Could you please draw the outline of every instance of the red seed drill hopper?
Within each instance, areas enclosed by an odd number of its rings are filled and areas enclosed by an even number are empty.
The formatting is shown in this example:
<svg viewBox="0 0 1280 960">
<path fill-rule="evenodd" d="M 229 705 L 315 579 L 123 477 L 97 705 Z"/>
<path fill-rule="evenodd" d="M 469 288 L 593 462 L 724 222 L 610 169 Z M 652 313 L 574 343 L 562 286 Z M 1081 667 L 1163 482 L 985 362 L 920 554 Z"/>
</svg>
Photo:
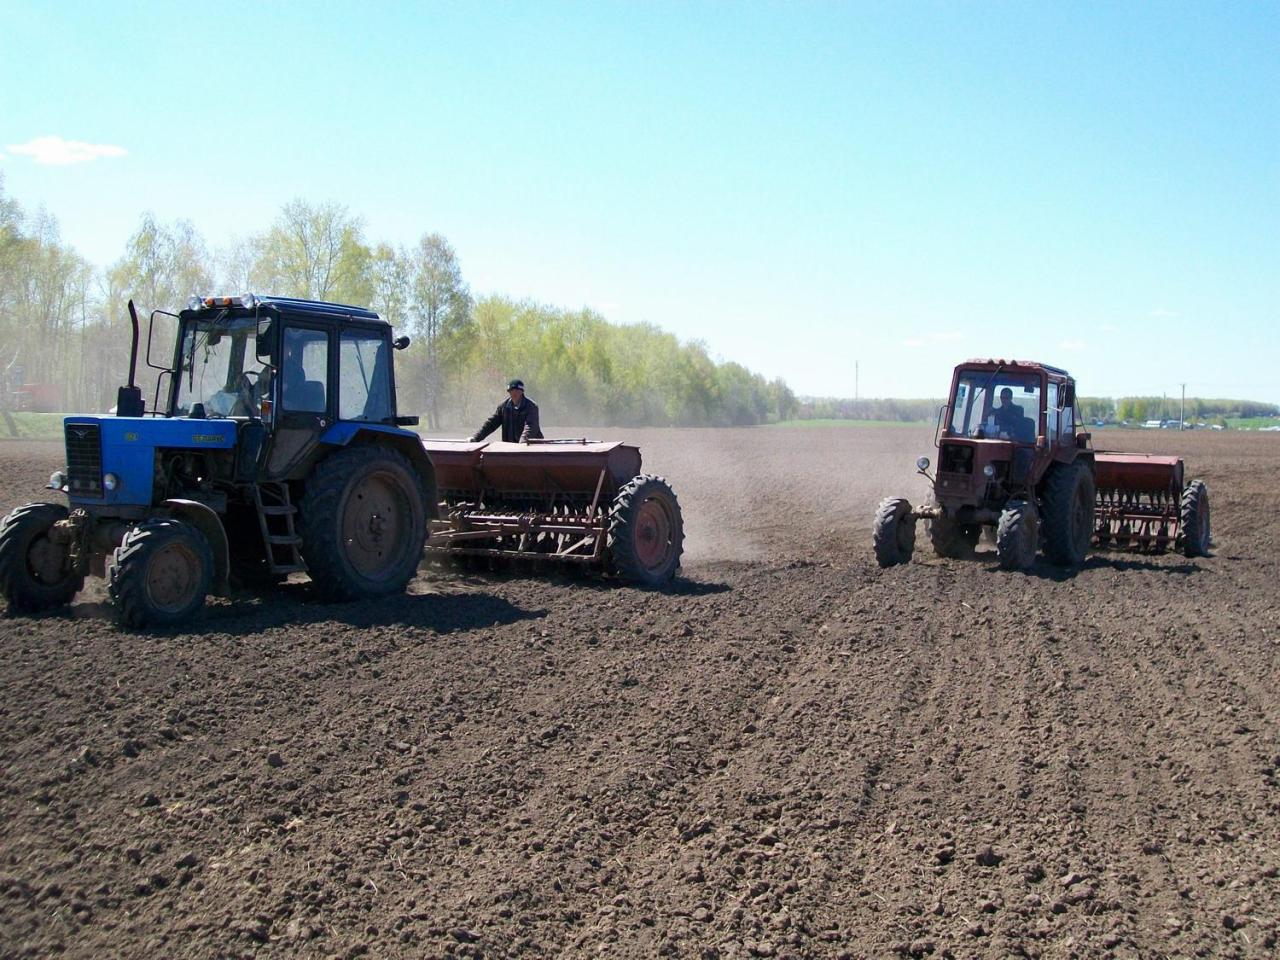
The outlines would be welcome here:
<svg viewBox="0 0 1280 960">
<path fill-rule="evenodd" d="M 1207 552 L 1210 541 L 1210 520 L 1207 487 L 1200 479 L 1184 482 L 1184 463 L 1179 457 L 1100 451 L 1094 454 L 1096 495 L 1095 516 L 1095 542 L 1098 546 L 1161 552 L 1173 547 L 1192 557 Z"/>
<path fill-rule="evenodd" d="M 423 443 L 434 465 L 440 499 L 439 520 L 433 520 L 427 554 L 456 559 L 475 558 L 480 562 L 517 559 L 590 567 L 643 585 L 660 585 L 672 579 L 679 568 L 683 539 L 682 519 L 676 496 L 664 478 L 641 473 L 640 449 L 619 441 L 547 440 L 513 443 L 428 439 Z"/>
</svg>

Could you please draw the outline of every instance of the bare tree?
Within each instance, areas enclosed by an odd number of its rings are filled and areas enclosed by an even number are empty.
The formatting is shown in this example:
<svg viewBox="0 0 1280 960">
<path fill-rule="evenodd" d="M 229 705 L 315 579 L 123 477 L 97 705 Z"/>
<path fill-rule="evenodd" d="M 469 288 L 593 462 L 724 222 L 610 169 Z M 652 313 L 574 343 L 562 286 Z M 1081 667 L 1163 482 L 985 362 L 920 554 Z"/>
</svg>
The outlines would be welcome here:
<svg viewBox="0 0 1280 960">
<path fill-rule="evenodd" d="M 423 235 L 412 255 L 413 303 L 417 332 L 426 341 L 425 388 L 428 400 L 428 425 L 432 428 L 440 427 L 439 400 L 443 387 L 443 373 L 440 360 L 440 344 L 443 337 L 467 322 L 472 302 L 469 289 L 462 277 L 455 250 L 445 237 L 437 233 Z"/>
</svg>

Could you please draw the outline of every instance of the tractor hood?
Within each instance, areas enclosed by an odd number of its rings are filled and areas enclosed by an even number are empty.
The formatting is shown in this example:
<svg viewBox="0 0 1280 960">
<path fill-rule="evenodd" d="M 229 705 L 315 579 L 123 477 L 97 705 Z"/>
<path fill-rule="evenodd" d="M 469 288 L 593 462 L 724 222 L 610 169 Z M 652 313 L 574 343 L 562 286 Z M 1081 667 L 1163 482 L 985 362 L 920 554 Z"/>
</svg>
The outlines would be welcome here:
<svg viewBox="0 0 1280 960">
<path fill-rule="evenodd" d="M 939 498 L 951 498 L 980 496 L 992 482 L 1006 479 L 1018 444 L 1008 440 L 955 438 L 948 438 L 940 441 L 936 491 Z"/>
<path fill-rule="evenodd" d="M 156 449 L 229 449 L 235 447 L 237 426 L 234 420 L 139 417 L 99 417 L 73 416 L 64 420 L 67 463 L 66 489 L 72 504 L 95 505 L 145 505 L 151 502 Z"/>
</svg>

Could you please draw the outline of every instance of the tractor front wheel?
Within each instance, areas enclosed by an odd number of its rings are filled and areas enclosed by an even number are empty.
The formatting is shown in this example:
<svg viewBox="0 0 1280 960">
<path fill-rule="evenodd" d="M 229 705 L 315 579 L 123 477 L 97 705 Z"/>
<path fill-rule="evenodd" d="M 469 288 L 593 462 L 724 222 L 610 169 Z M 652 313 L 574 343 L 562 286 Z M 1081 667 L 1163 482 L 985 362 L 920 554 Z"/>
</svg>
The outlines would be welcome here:
<svg viewBox="0 0 1280 960">
<path fill-rule="evenodd" d="M 903 498 L 886 498 L 880 503 L 875 516 L 873 527 L 873 543 L 875 556 L 881 568 L 909 562 L 915 546 L 915 521 L 909 501 Z"/>
<path fill-rule="evenodd" d="M 33 613 L 65 606 L 83 586 L 84 576 L 71 569 L 67 546 L 50 540 L 49 533 L 54 524 L 67 518 L 68 510 L 62 505 L 47 503 L 31 503 L 16 508 L 0 521 L 0 594 L 7 600 L 9 610 L 16 613 Z"/>
<path fill-rule="evenodd" d="M 1092 473 L 1086 463 L 1077 461 L 1069 465 L 1059 465 L 1048 475 L 1043 492 L 1045 553 L 1053 563 L 1062 566 L 1076 566 L 1082 563 L 1087 555 L 1094 530 L 1095 487 Z"/>
<path fill-rule="evenodd" d="M 623 579 L 648 586 L 658 586 L 671 580 L 679 568 L 684 536 L 681 512 L 675 495 L 665 478 L 642 474 L 625 483 L 615 497 L 609 515 L 608 547 L 613 568 Z"/>
<path fill-rule="evenodd" d="M 1025 570 L 1033 565 L 1038 547 L 1039 537 L 1039 518 L 1034 505 L 1029 501 L 1015 500 L 1008 502 L 1001 514 L 996 533 L 996 549 L 999 566 L 1006 570 Z"/>
<path fill-rule="evenodd" d="M 1182 494 L 1180 508 L 1181 546 L 1185 557 L 1206 556 L 1211 544 L 1210 510 L 1206 483 L 1198 479 L 1188 482 Z"/>
<path fill-rule="evenodd" d="M 214 565 L 212 549 L 202 532 L 186 522 L 168 519 L 146 521 L 129 530 L 113 554 L 107 570 L 108 594 L 122 624 L 135 630 L 150 626 L 170 626 L 188 621 L 201 609 L 212 584 Z"/>
<path fill-rule="evenodd" d="M 391 448 L 362 446 L 339 450 L 318 464 L 305 484 L 305 492 L 299 506 L 302 553 L 311 578 L 325 596 L 344 601 L 390 595 L 403 592 L 420 564 L 427 535 L 426 496 L 419 476 L 406 457 Z"/>
</svg>

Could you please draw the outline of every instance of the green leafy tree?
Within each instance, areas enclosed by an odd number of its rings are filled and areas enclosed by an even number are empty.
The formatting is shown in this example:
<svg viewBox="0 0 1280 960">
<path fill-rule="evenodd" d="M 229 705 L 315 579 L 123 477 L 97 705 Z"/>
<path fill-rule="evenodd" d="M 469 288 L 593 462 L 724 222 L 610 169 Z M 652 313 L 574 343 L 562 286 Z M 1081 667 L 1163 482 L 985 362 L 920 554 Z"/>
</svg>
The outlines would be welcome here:
<svg viewBox="0 0 1280 960">
<path fill-rule="evenodd" d="M 252 241 L 253 259 L 249 274 L 250 285 L 256 292 L 361 305 L 373 301 L 372 252 L 364 241 L 362 221 L 349 213 L 345 206 L 332 202 L 312 205 L 298 198 L 285 204 L 274 225 Z"/>
</svg>

